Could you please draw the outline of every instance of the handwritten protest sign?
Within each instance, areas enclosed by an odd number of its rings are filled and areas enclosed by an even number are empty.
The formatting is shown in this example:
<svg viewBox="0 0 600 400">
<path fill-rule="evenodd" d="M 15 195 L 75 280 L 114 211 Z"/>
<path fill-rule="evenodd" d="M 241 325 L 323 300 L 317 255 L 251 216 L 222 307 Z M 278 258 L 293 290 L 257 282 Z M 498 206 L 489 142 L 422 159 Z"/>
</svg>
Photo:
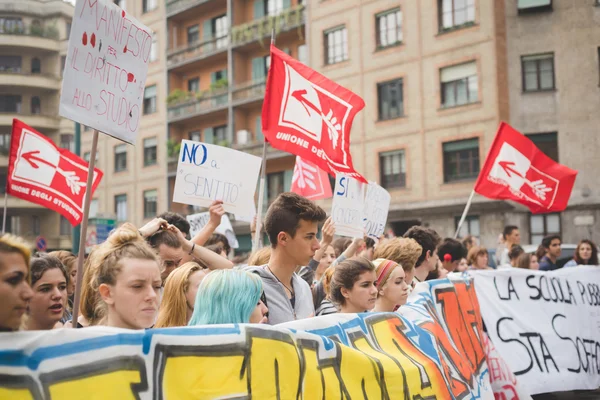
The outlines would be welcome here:
<svg viewBox="0 0 600 400">
<path fill-rule="evenodd" d="M 384 232 L 387 220 L 387 219 L 391 197 L 389 192 L 374 182 L 370 182 L 366 187 L 365 200 L 365 210 L 364 215 L 366 236 L 374 238 L 379 238 Z"/>
<path fill-rule="evenodd" d="M 254 196 L 261 163 L 261 158 L 243 152 L 220 146 L 186 140 L 182 140 L 174 191 L 173 202 L 209 207 L 214 200 L 222 200 L 225 211 L 236 214 L 249 215 L 253 212 L 251 200 Z"/>
<path fill-rule="evenodd" d="M 63 79 L 59 110 L 60 115 L 130 143 L 134 143 L 139 128 L 148 64 L 152 43 L 152 31 L 109 0 L 77 0 L 75 7 Z"/>
<path fill-rule="evenodd" d="M 364 225 L 363 221 L 364 209 L 364 184 L 355 179 L 343 174 L 337 174 L 331 213 L 337 235 L 358 238 L 364 236 Z"/>
<path fill-rule="evenodd" d="M 229 218 L 226 214 L 221 217 L 221 222 L 214 232 L 219 233 L 225 235 L 229 243 L 230 247 L 235 249 L 239 248 L 239 244 L 233 228 Z M 210 212 L 204 212 L 186 216 L 186 218 L 190 225 L 190 235 L 193 237 L 200 232 L 203 227 L 209 222 L 210 218 Z"/>
<path fill-rule="evenodd" d="M 494 399 L 482 341 L 482 324 L 472 282 L 443 279 L 419 284 L 400 313 L 339 314 L 303 320 L 272 327 L 257 324 L 217 325 L 137 331 L 98 327 L 62 330 L 11 333 L 0 336 L 0 395 L 4 398 L 69 399 L 74 392 L 80 398 L 198 399 L 202 398 L 305 399 Z"/>
<path fill-rule="evenodd" d="M 584 389 L 595 389 L 600 387 L 600 313 L 600 268 L 595 266 L 581 266 L 551 272 L 516 269 L 509 269 L 493 271 L 473 272 L 477 294 L 488 333 L 498 352 L 529 393 L 534 394 L 557 391 Z"/>
</svg>

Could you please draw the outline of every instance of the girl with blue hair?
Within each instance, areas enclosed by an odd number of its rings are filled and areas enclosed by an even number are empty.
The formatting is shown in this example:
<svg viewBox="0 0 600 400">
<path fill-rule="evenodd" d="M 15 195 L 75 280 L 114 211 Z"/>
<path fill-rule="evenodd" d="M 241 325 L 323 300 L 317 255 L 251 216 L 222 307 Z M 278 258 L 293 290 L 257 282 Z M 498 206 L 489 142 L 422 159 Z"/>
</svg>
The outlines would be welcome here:
<svg viewBox="0 0 600 400">
<path fill-rule="evenodd" d="M 268 310 L 265 304 L 261 277 L 241 270 L 216 270 L 206 275 L 199 287 L 192 316 L 188 324 L 189 326 L 213 324 L 244 323 L 267 323 Z"/>
</svg>

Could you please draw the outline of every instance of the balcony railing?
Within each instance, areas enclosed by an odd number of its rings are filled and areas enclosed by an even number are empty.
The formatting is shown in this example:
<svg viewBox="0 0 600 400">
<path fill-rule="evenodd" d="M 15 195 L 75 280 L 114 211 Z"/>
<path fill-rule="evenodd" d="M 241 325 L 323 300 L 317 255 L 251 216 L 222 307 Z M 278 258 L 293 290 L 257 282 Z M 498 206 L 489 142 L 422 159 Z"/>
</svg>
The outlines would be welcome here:
<svg viewBox="0 0 600 400">
<path fill-rule="evenodd" d="M 266 79 L 264 78 L 262 79 L 256 80 L 237 85 L 233 88 L 232 99 L 233 103 L 242 103 L 242 102 L 259 100 L 263 98 L 265 93 L 265 89 Z"/>
<path fill-rule="evenodd" d="M 178 104 L 173 104 L 168 107 L 168 121 L 175 121 L 203 114 L 223 108 L 228 106 L 228 88 L 224 88 L 213 92 L 208 96 L 195 99 Z"/>
<path fill-rule="evenodd" d="M 40 25 L 32 24 L 26 26 L 22 23 L 16 23 L 13 21 L 5 21 L 4 24 L 0 24 L 0 34 L 5 35 L 20 35 L 35 36 L 52 39 L 59 39 L 59 32 L 57 28 L 52 25 L 45 27 Z"/>
<path fill-rule="evenodd" d="M 269 37 L 274 29 L 275 34 L 295 28 L 301 27 L 305 22 L 305 9 L 303 4 L 298 6 L 284 10 L 276 16 L 267 16 L 257 20 L 252 21 L 248 23 L 236 26 L 231 29 L 231 38 L 232 46 L 235 47 L 256 41 L 263 41 L 265 37 Z"/>
<path fill-rule="evenodd" d="M 195 43 L 179 47 L 168 51 L 167 56 L 168 57 L 167 64 L 168 68 L 173 68 L 184 63 L 194 61 L 200 60 L 223 51 L 226 51 L 229 41 L 229 37 L 225 36 L 226 37 L 217 38 L 207 41 L 199 43 Z"/>
<path fill-rule="evenodd" d="M 167 18 L 168 17 L 172 16 L 187 9 L 200 4 L 205 3 L 212 0 L 167 0 L 166 9 Z"/>
</svg>

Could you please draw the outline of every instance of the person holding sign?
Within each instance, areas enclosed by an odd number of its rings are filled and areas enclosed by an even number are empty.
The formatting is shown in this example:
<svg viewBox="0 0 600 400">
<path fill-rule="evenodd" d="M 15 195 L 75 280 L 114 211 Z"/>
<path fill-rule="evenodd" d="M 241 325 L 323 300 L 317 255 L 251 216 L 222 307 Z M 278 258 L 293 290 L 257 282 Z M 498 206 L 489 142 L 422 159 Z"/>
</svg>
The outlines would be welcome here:
<svg viewBox="0 0 600 400">
<path fill-rule="evenodd" d="M 392 312 L 396 310 L 398 306 L 405 305 L 410 292 L 410 288 L 405 279 L 405 273 L 401 265 L 391 260 L 378 259 L 373 262 L 374 266 L 375 264 L 377 277 L 376 284 L 378 292 L 374 310 L 372 311 L 381 312 Z"/>
<path fill-rule="evenodd" d="M 25 313 L 27 309 L 27 305 L 33 294 L 28 282 L 30 254 L 29 246 L 20 238 L 9 234 L 0 236 L 0 301 L 2 305 L 0 308 L 0 332 L 4 332 L 17 331 L 21 324 L 22 317 Z"/>
<path fill-rule="evenodd" d="M 374 266 L 368 259 L 361 257 L 346 260 L 337 265 L 333 274 L 330 286 L 330 296 L 333 302 L 337 304 L 341 313 L 360 313 L 368 311 L 374 308 L 376 302 L 378 290 L 376 285 L 377 279 Z"/>
<path fill-rule="evenodd" d="M 262 279 L 268 307 L 270 311 L 269 324 L 276 324 L 306 318 L 314 315 L 314 308 L 310 286 L 294 272 L 300 266 L 307 265 L 320 246 L 317 236 L 318 224 L 326 219 L 326 214 L 324 210 L 313 202 L 295 193 L 289 192 L 280 194 L 268 209 L 265 219 L 265 228 L 271 243 L 271 252 L 269 264 L 258 267 L 247 267 L 247 271 L 258 274 Z"/>
</svg>

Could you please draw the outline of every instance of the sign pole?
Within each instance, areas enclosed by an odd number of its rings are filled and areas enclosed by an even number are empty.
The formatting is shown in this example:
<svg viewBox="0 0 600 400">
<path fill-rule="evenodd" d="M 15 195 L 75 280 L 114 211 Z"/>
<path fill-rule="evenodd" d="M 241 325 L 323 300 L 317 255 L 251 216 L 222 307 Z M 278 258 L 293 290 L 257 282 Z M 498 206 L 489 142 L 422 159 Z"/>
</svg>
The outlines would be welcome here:
<svg viewBox="0 0 600 400">
<path fill-rule="evenodd" d="M 7 212 L 7 200 L 8 198 L 7 187 L 6 187 L 4 199 L 4 208 L 3 215 L 2 230 L 2 234 L 4 234 L 5 233 Z"/>
<path fill-rule="evenodd" d="M 262 152 L 262 158 L 260 179 L 259 192 L 257 211 L 256 218 L 255 236 L 253 241 L 252 252 L 258 251 L 261 246 L 262 242 L 262 213 L 264 201 L 264 191 L 266 179 L 266 164 L 267 142 L 266 138 L 264 138 Z M 271 45 L 275 45 L 275 33 L 272 29 Z"/>
<path fill-rule="evenodd" d="M 85 253 L 85 240 L 87 232 L 88 219 L 92 193 L 92 184 L 93 180 L 97 147 L 99 133 L 97 129 L 94 129 L 93 138 L 89 164 L 86 190 L 84 198 L 84 211 L 81 226 L 79 245 L 76 285 L 73 305 L 72 322 L 72 328 L 76 328 L 79 310 L 80 298 L 82 282 Z"/>
<path fill-rule="evenodd" d="M 465 220 L 471 205 L 475 192 L 474 188 L 469 197 L 462 215 L 457 227 L 454 237 L 456 239 Z"/>
</svg>

